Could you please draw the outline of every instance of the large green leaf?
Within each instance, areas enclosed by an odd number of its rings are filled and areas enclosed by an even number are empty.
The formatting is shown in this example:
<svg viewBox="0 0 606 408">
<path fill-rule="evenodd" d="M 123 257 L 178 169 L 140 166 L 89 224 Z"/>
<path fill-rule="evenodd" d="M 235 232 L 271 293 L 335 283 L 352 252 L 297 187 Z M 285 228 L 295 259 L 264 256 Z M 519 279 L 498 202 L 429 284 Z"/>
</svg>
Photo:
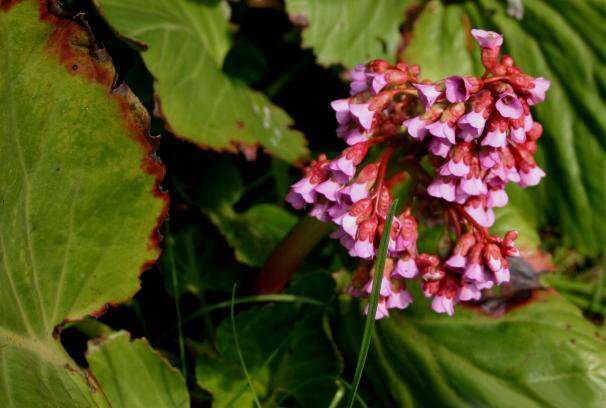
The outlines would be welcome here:
<svg viewBox="0 0 606 408">
<path fill-rule="evenodd" d="M 443 406 L 458 407 L 479 406 L 502 407 L 602 407 L 606 402 L 606 343 L 595 327 L 582 316 L 579 310 L 555 293 L 541 292 L 534 294 L 529 304 L 516 308 L 501 318 L 485 315 L 458 307 L 453 318 L 434 313 L 419 292 L 418 300 L 407 311 L 394 313 L 379 323 L 367 376 L 378 392 L 384 394 L 388 388 L 397 406 Z M 347 349 L 355 353 L 361 334 L 360 310 L 355 303 L 344 300 L 342 304 L 345 315 L 340 338 Z"/>
<path fill-rule="evenodd" d="M 524 17 L 520 22 L 507 14 L 505 2 L 484 0 L 478 3 L 472 2 L 442 6 L 434 2 L 430 3 L 415 26 L 412 43 L 404 54 L 410 62 L 418 63 L 423 67 L 425 76 L 435 79 L 451 73 L 462 73 L 462 67 L 475 67 L 475 59 L 470 57 L 463 34 L 466 28 L 458 16 L 467 15 L 474 26 L 497 30 L 505 35 L 505 48 L 529 74 L 549 78 L 553 82 L 545 102 L 534 110 L 534 114 L 544 127 L 544 135 L 539 144 L 539 163 L 546 171 L 548 175 L 539 186 L 522 191 L 514 185 L 509 189 L 511 204 L 539 227 L 546 226 L 554 227 L 562 233 L 562 244 L 576 247 L 585 254 L 596 255 L 604 252 L 606 245 L 606 151 L 606 125 L 604 96 L 606 87 L 606 30 L 602 20 L 606 12 L 606 3 L 598 1 L 554 1 L 532 0 L 524 1 Z M 444 37 L 441 32 L 454 33 Z"/>
<path fill-rule="evenodd" d="M 312 47 L 320 63 L 325 64 L 333 64 L 340 63 L 349 68 L 361 63 L 365 63 L 373 59 L 382 58 L 393 62 L 398 46 L 401 42 L 400 27 L 404 21 L 406 9 L 417 2 L 413 0 L 368 0 L 356 1 L 354 5 L 350 0 L 286 0 L 287 10 L 292 20 L 305 26 L 303 33 L 303 46 Z"/>
<path fill-rule="evenodd" d="M 244 211 L 236 211 L 234 207 L 246 191 L 239 169 L 227 157 L 211 161 L 207 161 L 205 167 L 200 171 L 201 183 L 191 194 L 191 200 L 203 210 L 224 236 L 230 246 L 234 248 L 236 259 L 245 264 L 258 267 L 263 265 L 280 241 L 297 222 L 297 217 L 283 208 L 273 204 L 256 204 Z"/>
<path fill-rule="evenodd" d="M 414 23 L 411 40 L 400 55 L 402 59 L 408 62 L 419 64 L 421 68 L 421 76 L 435 81 L 453 75 L 471 75 L 479 69 L 479 48 L 471 49 L 467 46 L 469 42 L 469 21 L 462 7 L 455 5 L 444 6 L 440 1 L 431 1 L 425 7 Z"/>
<path fill-rule="evenodd" d="M 320 306 L 279 303 L 257 308 L 238 314 L 235 321 L 240 347 L 256 393 L 263 403 L 272 406 L 293 406 L 282 402 L 289 398 L 298 402 L 298 406 L 328 407 L 337 389 L 336 381 L 340 371 L 340 361 L 334 350 L 327 327 L 322 320 L 323 311 Z M 253 394 L 248 385 L 239 361 L 232 330 L 231 322 L 227 319 L 219 326 L 216 342 L 219 355 L 206 354 L 198 357 L 196 374 L 199 385 L 213 394 L 215 407 L 235 406 L 240 407 L 253 407 Z M 289 293 L 305 296 L 311 296 L 326 303 L 334 294 L 334 282 L 328 275 L 319 273 L 304 276 L 289 289 Z"/>
<path fill-rule="evenodd" d="M 306 155 L 305 140 L 301 133 L 290 129 L 292 121 L 285 112 L 273 104 L 263 95 L 250 89 L 238 80 L 228 77 L 221 69 L 227 53 L 231 45 L 228 8 L 225 3 L 179 0 L 97 0 L 102 14 L 121 35 L 145 47 L 142 56 L 147 67 L 156 80 L 155 89 L 167 127 L 175 134 L 200 145 L 223 150 L 231 150 L 244 144 L 248 146 L 260 144 L 271 153 L 285 160 L 292 162 Z"/>
<path fill-rule="evenodd" d="M 138 275 L 143 265 L 159 256 L 157 246 L 149 241 L 165 202 L 154 197 L 156 178 L 161 176 L 162 168 L 149 157 L 150 149 L 146 139 L 148 116 L 138 101 L 124 85 L 112 90 L 114 71 L 110 59 L 100 49 L 94 52 L 87 32 L 71 20 L 61 20 L 46 13 L 46 1 L 24 0 L 0 11 L 0 240 L 0 406 L 89 406 L 106 404 L 95 380 L 83 373 L 67 355 L 53 335 L 54 328 L 65 320 L 76 319 L 100 309 L 107 302 L 116 302 L 131 296 L 139 287 Z"/>
<path fill-rule="evenodd" d="M 110 334 L 107 339 L 94 340 L 90 343 L 87 358 L 94 375 L 103 388 L 105 394 L 113 407 L 122 407 L 126 408 L 137 407 L 145 408 L 152 407 L 190 407 L 189 396 L 184 378 L 179 371 L 174 368 L 143 339 L 130 340 L 128 332 L 122 331 Z"/>
<path fill-rule="evenodd" d="M 213 227 L 205 228 L 198 226 L 191 225 L 178 233 L 167 236 L 161 262 L 165 283 L 168 293 L 172 296 L 179 296 L 185 292 L 199 294 L 201 290 L 208 289 L 230 293 L 234 282 L 240 282 L 243 277 L 250 274 L 246 267 L 227 257 L 221 245 L 226 246 L 223 239 Z"/>
<path fill-rule="evenodd" d="M 239 261 L 252 266 L 261 267 L 281 240 L 297 222 L 297 217 L 282 208 L 272 204 L 258 204 L 241 213 L 236 213 L 230 208 L 225 208 L 218 212 L 209 212 L 210 218 L 224 235 L 227 241 L 235 250 L 236 257 Z"/>
</svg>

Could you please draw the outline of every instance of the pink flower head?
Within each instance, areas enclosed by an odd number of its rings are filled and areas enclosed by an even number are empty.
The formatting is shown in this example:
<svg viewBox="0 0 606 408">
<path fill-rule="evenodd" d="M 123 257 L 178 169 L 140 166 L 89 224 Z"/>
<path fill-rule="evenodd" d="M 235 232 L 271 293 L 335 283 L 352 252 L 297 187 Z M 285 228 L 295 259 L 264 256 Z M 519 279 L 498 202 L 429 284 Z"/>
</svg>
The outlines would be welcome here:
<svg viewBox="0 0 606 408">
<path fill-rule="evenodd" d="M 477 138 L 481 135 L 486 123 L 486 120 L 482 112 L 477 112 L 473 111 L 461 117 L 457 124 L 460 130 L 458 136 L 467 142 L 471 142 L 473 140 Z"/>
<path fill-rule="evenodd" d="M 479 288 L 473 283 L 464 283 L 461 287 L 459 294 L 459 300 L 464 301 L 476 300 L 480 300 L 481 296 L 481 292 Z"/>
<path fill-rule="evenodd" d="M 296 208 L 301 208 L 306 204 L 310 204 L 315 202 L 317 194 L 315 190 L 316 184 L 312 183 L 311 177 L 306 177 L 292 185 L 289 195 L 287 197 L 287 201 L 292 204 Z"/>
<path fill-rule="evenodd" d="M 464 207 L 465 211 L 480 225 L 487 228 L 491 227 L 494 223 L 495 219 L 494 211 L 486 205 L 486 201 L 485 197 L 481 196 L 474 196 L 469 199 Z"/>
<path fill-rule="evenodd" d="M 339 190 L 337 199 L 343 202 L 347 202 L 352 204 L 370 196 L 369 188 L 373 185 L 378 173 L 378 163 L 371 163 L 362 169 L 354 182 Z"/>
<path fill-rule="evenodd" d="M 406 255 L 398 260 L 394 269 L 392 273 L 392 277 L 410 279 L 417 277 L 419 273 L 417 266 L 413 258 L 408 255 Z"/>
<path fill-rule="evenodd" d="M 321 194 L 327 199 L 334 202 L 337 201 L 338 194 L 343 187 L 343 185 L 337 182 L 333 179 L 329 179 L 319 184 L 314 190 Z"/>
<path fill-rule="evenodd" d="M 350 251 L 352 247 L 353 248 L 354 243 L 354 239 L 352 238 L 350 234 L 349 234 L 341 228 L 339 228 L 331 233 L 328 237 L 339 240 L 339 241 L 343 247 Z"/>
<path fill-rule="evenodd" d="M 486 194 L 487 190 L 487 186 L 480 177 L 476 174 L 469 173 L 466 177 L 462 178 L 459 185 L 461 191 L 467 195 L 474 196 Z"/>
<path fill-rule="evenodd" d="M 545 95 L 551 84 L 551 81 L 541 77 L 539 77 L 534 79 L 531 83 L 531 87 L 528 91 L 530 95 L 527 99 L 527 103 L 530 105 L 535 105 L 544 101 Z"/>
<path fill-rule="evenodd" d="M 345 124 L 350 121 L 352 117 L 350 111 L 349 102 L 348 98 L 341 99 L 335 100 L 331 102 L 331 106 L 336 113 L 336 119 L 339 124 Z"/>
<path fill-rule="evenodd" d="M 501 157 L 496 149 L 481 149 L 479 156 L 480 164 L 482 169 L 490 169 L 497 165 L 501 163 Z"/>
<path fill-rule="evenodd" d="M 432 303 L 432 309 L 437 313 L 446 313 L 451 317 L 454 313 L 454 300 L 445 296 L 434 296 Z"/>
<path fill-rule="evenodd" d="M 418 116 L 404 122 L 403 125 L 407 127 L 408 133 L 415 139 L 422 141 L 428 133 L 427 127 L 428 123 L 419 116 Z"/>
<path fill-rule="evenodd" d="M 367 130 L 371 129 L 374 116 L 376 112 L 369 110 L 370 104 L 366 103 L 356 104 L 350 103 L 350 111 L 353 116 L 357 119 L 362 127 Z"/>
<path fill-rule="evenodd" d="M 327 222 L 331 219 L 328 213 L 328 210 L 331 204 L 327 201 L 317 201 L 309 212 L 309 216 L 313 217 L 323 222 Z"/>
<path fill-rule="evenodd" d="M 450 159 L 440 168 L 440 175 L 447 176 L 451 175 L 458 177 L 462 177 L 468 174 L 470 170 L 469 162 L 471 158 L 470 149 L 470 145 L 467 143 L 458 143 L 451 151 Z"/>
<path fill-rule="evenodd" d="M 377 227 L 377 221 L 375 217 L 372 217 L 361 222 L 358 227 L 355 242 L 353 247 L 350 251 L 350 254 L 364 259 L 371 259 L 375 254 L 374 238 Z"/>
<path fill-rule="evenodd" d="M 373 91 L 374 94 L 378 94 L 387 84 L 387 81 L 384 73 L 375 73 L 373 75 L 371 87 Z"/>
<path fill-rule="evenodd" d="M 482 255 L 485 263 L 486 263 L 491 271 L 496 272 L 502 269 L 505 265 L 505 261 L 501 254 L 500 248 L 495 244 L 490 243 L 484 247 Z"/>
<path fill-rule="evenodd" d="M 537 185 L 544 176 L 546 175 L 544 171 L 535 165 L 535 166 L 523 170 L 519 172 L 520 180 L 518 184 L 523 188 Z"/>
<path fill-rule="evenodd" d="M 349 208 L 336 206 L 329 211 L 329 213 L 335 223 L 341 226 L 346 233 L 353 237 L 357 236 L 358 230 L 358 224 L 363 220 L 369 217 L 372 211 L 372 201 L 370 198 L 366 198 L 359 201 L 350 206 Z"/>
<path fill-rule="evenodd" d="M 447 122 L 437 121 L 426 127 L 429 132 L 434 136 L 449 142 L 449 143 L 454 144 L 455 142 L 455 132 L 454 127 Z"/>
<path fill-rule="evenodd" d="M 496 118 L 489 123 L 488 133 L 484 138 L 481 143 L 482 146 L 489 146 L 498 148 L 505 147 L 507 142 L 506 137 L 507 136 L 508 124 L 506 120 L 501 118 Z"/>
<path fill-rule="evenodd" d="M 336 159 L 330 162 L 328 166 L 332 173 L 334 179 L 343 184 L 349 182 L 356 172 L 356 166 L 362 162 L 368 151 L 369 146 L 365 143 L 359 143 L 348 148 Z"/>
<path fill-rule="evenodd" d="M 506 118 L 517 119 L 521 117 L 524 112 L 524 108 L 519 98 L 515 94 L 511 93 L 502 93 L 497 100 L 495 106 L 500 115 Z"/>
<path fill-rule="evenodd" d="M 487 31 L 479 29 L 472 29 L 471 33 L 478 43 L 482 48 L 494 49 L 502 46 L 503 40 L 502 35 L 492 31 Z"/>
<path fill-rule="evenodd" d="M 368 89 L 367 72 L 367 68 L 365 64 L 358 64 L 351 72 L 352 81 L 350 84 L 350 94 L 353 95 L 366 91 Z"/>
<path fill-rule="evenodd" d="M 487 201 L 488 207 L 503 207 L 507 205 L 508 201 L 508 196 L 504 189 L 492 189 L 488 191 Z"/>
<path fill-rule="evenodd" d="M 434 197 L 438 198 L 442 198 L 447 201 L 451 202 L 455 202 L 455 193 L 456 183 L 453 178 L 439 176 L 428 186 L 427 190 L 428 194 Z"/>
<path fill-rule="evenodd" d="M 432 84 L 419 84 L 412 84 L 418 90 L 419 98 L 423 104 L 425 108 L 425 110 L 429 110 L 438 98 L 442 95 L 442 91 L 439 90 L 436 85 Z"/>
<path fill-rule="evenodd" d="M 348 122 L 337 127 L 336 133 L 338 137 L 344 140 L 347 144 L 351 146 L 368 140 L 370 136 L 367 133 L 363 132 L 361 128 L 353 122 Z"/>
<path fill-rule="evenodd" d="M 472 85 L 467 78 L 459 76 L 450 76 L 445 81 L 445 90 L 446 98 L 450 103 L 465 102 L 469 98 Z"/>
<path fill-rule="evenodd" d="M 385 297 L 386 297 L 392 294 L 391 285 L 391 283 L 388 277 L 384 276 L 382 278 L 380 287 L 379 292 L 380 296 Z M 374 280 L 374 279 L 370 279 L 366 285 L 365 287 L 365 291 L 369 296 L 372 292 Z"/>
<path fill-rule="evenodd" d="M 509 282 L 510 278 L 510 272 L 508 268 L 504 267 L 494 272 L 495 280 L 496 284 L 500 284 L 504 283 Z"/>
<path fill-rule="evenodd" d="M 513 123 L 511 127 L 510 125 L 510 139 L 516 143 L 524 143 L 526 140 L 526 131 L 523 126 L 521 127 L 516 127 Z"/>
<path fill-rule="evenodd" d="M 306 203 L 307 202 L 303 199 L 302 195 L 291 189 L 287 195 L 285 199 L 285 201 L 292 205 L 293 208 L 297 209 L 301 209 L 305 207 Z"/>
<path fill-rule="evenodd" d="M 476 242 L 473 233 L 469 232 L 461 236 L 457 242 L 453 251 L 453 255 L 446 261 L 446 265 L 452 268 L 464 268 L 467 264 L 467 256 L 469 252 Z"/>
<path fill-rule="evenodd" d="M 408 307 L 413 301 L 413 299 L 409 292 L 405 290 L 400 290 L 392 293 L 387 299 L 386 303 L 388 309 L 394 308 L 399 309 L 404 309 Z"/>
<path fill-rule="evenodd" d="M 429 149 L 432 154 L 445 158 L 446 158 L 451 148 L 452 144 L 445 140 L 438 138 L 433 137 L 429 143 Z"/>
<path fill-rule="evenodd" d="M 400 228 L 396 237 L 396 251 L 406 251 L 414 256 L 417 251 L 417 244 L 418 232 L 416 219 L 406 211 L 399 219 Z"/>
</svg>

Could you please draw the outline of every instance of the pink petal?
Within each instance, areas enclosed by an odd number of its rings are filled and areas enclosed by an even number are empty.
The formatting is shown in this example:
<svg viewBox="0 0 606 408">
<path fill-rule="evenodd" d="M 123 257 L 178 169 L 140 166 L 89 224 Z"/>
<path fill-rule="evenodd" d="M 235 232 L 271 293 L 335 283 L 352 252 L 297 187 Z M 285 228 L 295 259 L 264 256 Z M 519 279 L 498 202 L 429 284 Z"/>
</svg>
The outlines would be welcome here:
<svg viewBox="0 0 606 408">
<path fill-rule="evenodd" d="M 471 32 L 472 35 L 476 40 L 482 48 L 486 48 L 493 49 L 502 45 L 503 41 L 503 37 L 499 34 L 495 32 L 478 29 L 472 29 Z"/>
</svg>

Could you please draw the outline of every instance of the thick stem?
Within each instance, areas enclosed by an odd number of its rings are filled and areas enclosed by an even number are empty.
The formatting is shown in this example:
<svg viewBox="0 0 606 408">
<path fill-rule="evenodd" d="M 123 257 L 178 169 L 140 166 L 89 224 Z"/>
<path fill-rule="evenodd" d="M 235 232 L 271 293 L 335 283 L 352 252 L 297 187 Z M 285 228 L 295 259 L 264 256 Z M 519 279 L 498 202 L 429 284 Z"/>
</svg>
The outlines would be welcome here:
<svg viewBox="0 0 606 408">
<path fill-rule="evenodd" d="M 314 218 L 310 217 L 304 217 L 289 233 L 282 241 L 274 251 L 263 267 L 255 283 L 253 294 L 276 294 L 281 292 L 289 281 L 294 273 L 308 254 L 322 238 L 330 232 L 331 228 L 330 224 L 321 222 Z"/>
</svg>

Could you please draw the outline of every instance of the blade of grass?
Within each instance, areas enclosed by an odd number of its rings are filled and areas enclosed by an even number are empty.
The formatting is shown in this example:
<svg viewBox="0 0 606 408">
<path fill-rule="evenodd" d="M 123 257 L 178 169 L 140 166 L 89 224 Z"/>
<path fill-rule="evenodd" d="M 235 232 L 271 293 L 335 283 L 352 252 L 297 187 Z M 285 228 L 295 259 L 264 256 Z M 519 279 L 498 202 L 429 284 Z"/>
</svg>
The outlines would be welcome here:
<svg viewBox="0 0 606 408">
<path fill-rule="evenodd" d="M 295 331 L 290 331 L 282 340 L 278 346 L 274 349 L 263 363 L 256 370 L 256 372 L 261 372 L 269 366 L 273 361 L 277 357 L 281 354 L 295 337 Z M 231 407 L 241 396 L 246 388 L 247 383 L 242 385 L 231 399 L 226 406 Z M 299 321 L 300 320 L 303 325 L 307 320 L 313 318 L 313 314 L 304 314 L 301 318 L 301 310 L 295 320 Z M 251 296 L 254 297 L 272 297 L 287 296 L 285 295 L 261 295 L 257 296 Z M 326 304 L 313 300 L 312 304 L 326 306 Z M 296 296 L 298 298 L 311 299 L 299 296 Z M 327 303 L 330 303 L 335 299 L 333 298 Z M 250 376 L 253 378 L 255 374 L 254 373 Z"/>
<path fill-rule="evenodd" d="M 352 391 L 352 385 L 347 382 L 347 381 L 340 377 L 338 377 L 337 381 L 341 383 L 348 391 Z M 355 397 L 359 404 L 361 406 L 364 408 L 368 408 L 368 406 L 364 400 L 357 392 Z"/>
<path fill-rule="evenodd" d="M 309 297 L 289 294 L 276 294 L 274 295 L 260 295 L 246 296 L 235 299 L 235 304 L 262 303 L 270 302 L 283 303 L 301 303 L 324 307 L 327 307 L 331 302 L 325 303 Z M 204 306 L 197 311 L 184 318 L 182 321 L 183 324 L 187 323 L 199 317 L 207 315 L 211 312 L 217 310 L 231 307 L 231 301 L 226 301 Z M 164 332 L 160 337 L 160 339 L 178 329 L 176 326 Z"/>
<path fill-rule="evenodd" d="M 368 312 L 366 319 L 363 335 L 352 385 L 352 389 L 348 404 L 348 408 L 354 407 L 353 406 L 366 361 L 374 330 L 375 317 L 379 298 L 379 290 L 381 285 L 388 247 L 389 235 L 398 202 L 397 198 L 392 204 L 388 215 L 385 224 L 379 247 L 375 264 L 375 274 L 373 278 L 373 282 L 372 291 L 368 301 Z"/>
<path fill-rule="evenodd" d="M 180 307 L 180 294 L 178 288 L 179 283 L 176 274 L 176 269 L 173 248 L 170 244 L 166 255 L 167 255 L 169 259 L 172 279 L 173 293 L 173 298 L 175 302 L 176 315 L 177 319 L 178 342 L 179 348 L 179 355 L 182 373 L 185 379 L 187 379 L 187 368 L 185 356 L 185 350 L 182 327 L 182 321 Z"/>
<path fill-rule="evenodd" d="M 235 282 L 232 291 L 232 297 L 230 311 L 230 315 L 235 346 L 241 365 L 244 374 L 252 393 L 257 407 L 262 408 L 252 383 L 251 379 L 246 366 L 240 346 L 237 334 L 236 326 L 235 321 L 235 297 L 237 284 Z"/>
</svg>

